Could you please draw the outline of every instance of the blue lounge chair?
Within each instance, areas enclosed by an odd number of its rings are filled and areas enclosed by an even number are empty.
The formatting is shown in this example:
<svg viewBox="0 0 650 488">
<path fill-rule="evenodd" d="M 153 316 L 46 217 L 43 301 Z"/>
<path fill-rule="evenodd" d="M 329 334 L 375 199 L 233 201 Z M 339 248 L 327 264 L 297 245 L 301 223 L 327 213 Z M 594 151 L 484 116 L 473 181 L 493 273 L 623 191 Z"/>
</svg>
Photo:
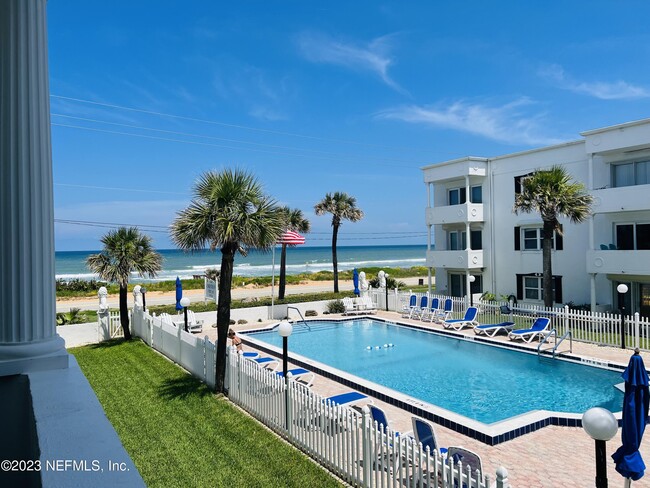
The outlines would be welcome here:
<svg viewBox="0 0 650 488">
<path fill-rule="evenodd" d="M 481 480 L 483 472 L 481 457 L 479 455 L 469 450 L 462 447 L 448 447 L 447 459 L 453 459 L 455 464 L 461 463 L 463 472 L 466 472 L 466 466 L 470 466 L 473 478 Z M 469 483 L 462 482 L 462 487 L 467 488 L 468 484 L 473 486 L 473 483 Z M 458 481 L 454 479 L 454 487 L 458 487 Z"/>
<path fill-rule="evenodd" d="M 439 308 L 439 298 L 432 298 L 430 307 L 421 314 L 421 320 L 425 321 L 427 320 L 431 322 L 436 318 L 440 311 Z"/>
<path fill-rule="evenodd" d="M 250 359 L 258 358 L 259 357 L 259 353 L 258 352 L 246 351 L 247 352 L 242 351 L 240 354 L 245 358 Z"/>
<path fill-rule="evenodd" d="M 420 305 L 412 309 L 409 318 L 417 319 L 421 317 L 424 312 L 428 309 L 428 295 L 423 295 L 420 299 Z"/>
<path fill-rule="evenodd" d="M 448 329 L 451 328 L 455 330 L 460 330 L 466 327 L 473 327 L 480 324 L 476 320 L 476 318 L 478 311 L 476 307 L 469 307 L 467 310 L 463 319 L 446 320 L 442 322 L 443 327 Z"/>
<path fill-rule="evenodd" d="M 423 419 L 416 417 L 412 417 L 413 432 L 413 436 L 416 441 L 421 444 L 423 449 L 426 451 L 427 447 L 432 456 L 436 450 L 441 454 L 447 453 L 447 448 L 441 448 L 437 441 L 433 425 Z"/>
<path fill-rule="evenodd" d="M 449 298 L 444 301 L 443 309 L 439 311 L 436 317 L 436 320 L 443 321 L 451 319 L 453 311 L 453 300 Z"/>
<path fill-rule="evenodd" d="M 372 420 L 377 423 L 378 427 L 384 426 L 385 431 L 393 431 L 390 427 L 390 420 L 389 422 L 385 413 L 382 409 L 375 405 L 370 404 L 369 407 Z M 409 431 L 404 433 L 395 432 L 396 435 L 410 435 L 413 433 Z"/>
<path fill-rule="evenodd" d="M 533 324 L 531 328 L 527 329 L 514 330 L 508 333 L 508 338 L 512 340 L 516 340 L 520 339 L 525 342 L 530 343 L 535 338 L 541 338 L 547 330 L 550 323 L 550 319 L 546 317 L 538 317 Z"/>
<path fill-rule="evenodd" d="M 478 325 L 474 326 L 474 332 L 478 335 L 484 334 L 489 337 L 493 337 L 502 332 L 508 333 L 513 330 L 514 326 L 514 322 L 504 322 L 497 324 L 492 324 Z"/>
<path fill-rule="evenodd" d="M 292 375 L 291 377 L 296 380 L 299 381 L 309 387 L 312 385 L 315 378 L 315 374 L 307 369 L 301 368 L 294 368 L 287 371 L 287 373 Z M 285 376 L 282 371 L 280 371 L 275 373 L 281 378 Z"/>
<path fill-rule="evenodd" d="M 331 405 L 347 405 L 351 406 L 356 404 L 364 400 L 368 400 L 368 396 L 355 391 L 351 391 L 346 393 L 335 395 L 327 398 L 323 401 L 333 404 Z"/>
<path fill-rule="evenodd" d="M 262 357 L 260 358 L 251 358 L 251 360 L 258 364 L 261 367 L 269 369 L 275 372 L 278 367 L 280 363 L 278 359 L 271 357 Z"/>
<path fill-rule="evenodd" d="M 409 300 L 409 304 L 404 306 L 402 312 L 402 316 L 403 318 L 407 318 L 411 316 L 412 310 L 417 307 L 417 297 L 415 294 L 411 294 Z"/>
</svg>

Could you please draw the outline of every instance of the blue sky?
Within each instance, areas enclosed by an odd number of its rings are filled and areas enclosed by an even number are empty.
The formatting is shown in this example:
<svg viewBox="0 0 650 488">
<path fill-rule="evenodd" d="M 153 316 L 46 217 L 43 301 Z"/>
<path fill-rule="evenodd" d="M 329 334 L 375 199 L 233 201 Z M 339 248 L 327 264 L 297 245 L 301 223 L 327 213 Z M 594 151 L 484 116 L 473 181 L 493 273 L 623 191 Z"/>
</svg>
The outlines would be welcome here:
<svg viewBox="0 0 650 488">
<path fill-rule="evenodd" d="M 330 245 L 330 218 L 314 216 L 312 207 L 328 192 L 343 191 L 355 196 L 366 217 L 357 224 L 343 224 L 339 245 L 425 244 L 424 208 L 426 197 L 421 166 L 464 156 L 494 156 L 576 139 L 582 131 L 650 117 L 650 3 L 643 1 L 522 2 L 518 1 L 306 2 L 110 1 L 53 0 L 48 2 L 50 79 L 57 250 L 98 249 L 105 227 L 69 224 L 64 221 L 141 225 L 159 248 L 173 248 L 164 229 L 189 202 L 192 184 L 203 171 L 236 166 L 256 173 L 268 193 L 284 204 L 301 209 L 313 224 L 308 245 Z"/>
</svg>

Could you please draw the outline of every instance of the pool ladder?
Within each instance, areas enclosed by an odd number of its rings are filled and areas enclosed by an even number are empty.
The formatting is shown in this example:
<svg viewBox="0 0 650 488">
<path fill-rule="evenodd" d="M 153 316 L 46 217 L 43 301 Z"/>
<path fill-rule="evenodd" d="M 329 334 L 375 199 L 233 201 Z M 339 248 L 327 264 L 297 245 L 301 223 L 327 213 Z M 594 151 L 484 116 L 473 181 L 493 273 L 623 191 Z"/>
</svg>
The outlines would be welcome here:
<svg viewBox="0 0 650 488">
<path fill-rule="evenodd" d="M 538 356 L 541 355 L 542 350 L 542 346 L 550 340 L 551 336 L 554 336 L 555 340 L 555 343 L 552 349 L 544 349 L 544 351 L 551 350 L 552 352 L 552 357 L 555 358 L 557 350 L 561 343 L 568 337 L 570 346 L 568 352 L 572 353 L 572 333 L 569 329 L 558 341 L 557 329 L 553 328 L 543 337 L 538 346 L 537 349 Z"/>
<path fill-rule="evenodd" d="M 303 325 L 310 331 L 311 331 L 311 329 L 300 311 L 297 307 L 288 306 L 287 309 L 287 313 L 289 309 L 292 309 L 296 311 L 300 316 L 302 320 Z"/>
</svg>

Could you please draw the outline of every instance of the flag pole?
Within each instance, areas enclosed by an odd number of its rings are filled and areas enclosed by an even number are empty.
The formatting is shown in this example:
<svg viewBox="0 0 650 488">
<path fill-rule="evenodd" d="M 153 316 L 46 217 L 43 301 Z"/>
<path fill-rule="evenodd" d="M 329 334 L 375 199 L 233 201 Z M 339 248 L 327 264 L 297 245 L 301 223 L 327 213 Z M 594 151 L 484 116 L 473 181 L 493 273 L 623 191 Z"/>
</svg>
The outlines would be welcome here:
<svg viewBox="0 0 650 488">
<path fill-rule="evenodd" d="M 275 266 L 275 250 L 276 244 L 273 245 L 272 254 L 272 276 L 271 307 L 271 318 L 273 321 L 274 317 L 274 288 Z"/>
</svg>

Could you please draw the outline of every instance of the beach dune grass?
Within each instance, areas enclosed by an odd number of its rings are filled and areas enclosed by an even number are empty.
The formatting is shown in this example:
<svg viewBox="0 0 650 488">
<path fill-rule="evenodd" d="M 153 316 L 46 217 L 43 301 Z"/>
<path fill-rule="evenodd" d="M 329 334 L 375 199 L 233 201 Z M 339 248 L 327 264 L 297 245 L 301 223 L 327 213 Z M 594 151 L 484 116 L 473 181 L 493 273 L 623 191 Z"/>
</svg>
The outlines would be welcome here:
<svg viewBox="0 0 650 488">
<path fill-rule="evenodd" d="M 339 482 L 297 450 L 285 443 L 235 407 L 225 398 L 216 396 L 202 383 L 137 340 L 129 341 L 110 341 L 95 345 L 71 349 L 126 449 L 149 487 L 181 487 L 196 486 L 253 487 L 272 486 L 295 487 L 317 486 L 321 487 L 342 486 Z"/>
</svg>

